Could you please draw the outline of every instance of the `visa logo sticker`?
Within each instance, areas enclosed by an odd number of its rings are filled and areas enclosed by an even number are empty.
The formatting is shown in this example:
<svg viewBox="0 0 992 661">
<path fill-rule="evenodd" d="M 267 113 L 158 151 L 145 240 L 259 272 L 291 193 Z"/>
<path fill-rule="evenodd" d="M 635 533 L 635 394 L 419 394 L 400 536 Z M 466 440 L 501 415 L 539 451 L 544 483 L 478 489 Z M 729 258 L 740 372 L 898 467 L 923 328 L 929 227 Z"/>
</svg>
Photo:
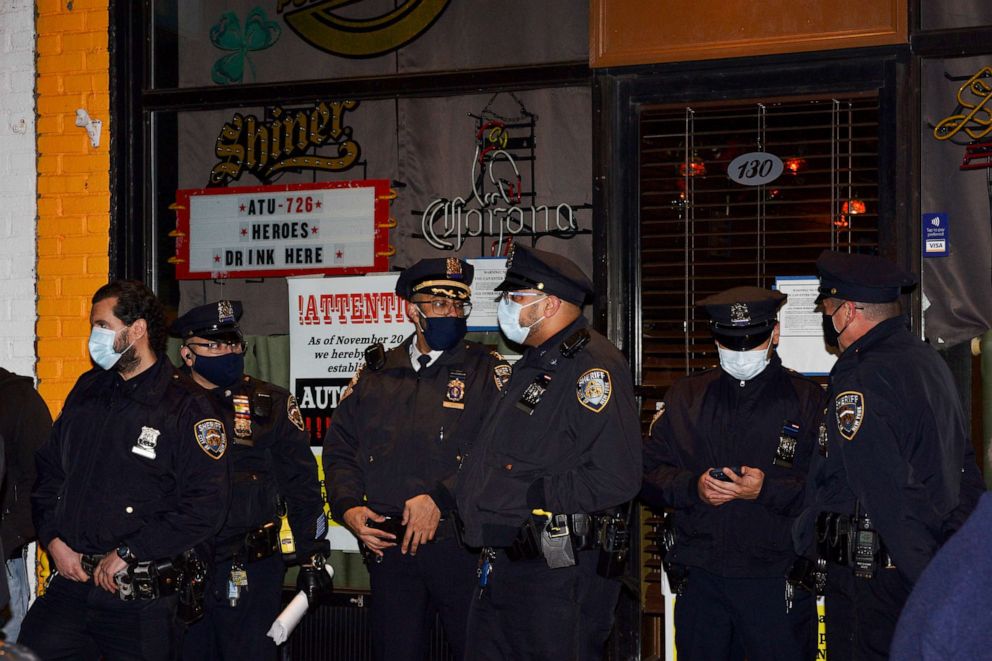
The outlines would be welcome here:
<svg viewBox="0 0 992 661">
<path fill-rule="evenodd" d="M 949 225 L 947 213 L 928 213 L 922 215 L 922 249 L 923 257 L 943 257 L 949 255 Z"/>
</svg>

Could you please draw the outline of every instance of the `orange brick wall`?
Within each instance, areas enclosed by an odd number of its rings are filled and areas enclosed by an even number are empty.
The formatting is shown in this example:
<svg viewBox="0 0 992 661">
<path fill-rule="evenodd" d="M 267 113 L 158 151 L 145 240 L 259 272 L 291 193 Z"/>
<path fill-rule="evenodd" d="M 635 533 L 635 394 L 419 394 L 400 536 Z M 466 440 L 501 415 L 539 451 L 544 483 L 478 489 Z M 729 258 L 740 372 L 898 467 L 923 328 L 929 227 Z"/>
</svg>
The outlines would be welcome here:
<svg viewBox="0 0 992 661">
<path fill-rule="evenodd" d="M 40 0 L 36 1 L 37 61 L 38 240 L 38 306 L 37 341 L 39 390 L 54 413 L 59 413 L 65 398 L 78 376 L 91 366 L 87 352 L 89 301 L 93 292 L 108 280 L 109 264 L 109 103 L 108 0 Z M 92 118 L 104 122 L 99 147 L 92 147 L 84 129 L 75 126 L 75 109 L 84 108 Z"/>
</svg>

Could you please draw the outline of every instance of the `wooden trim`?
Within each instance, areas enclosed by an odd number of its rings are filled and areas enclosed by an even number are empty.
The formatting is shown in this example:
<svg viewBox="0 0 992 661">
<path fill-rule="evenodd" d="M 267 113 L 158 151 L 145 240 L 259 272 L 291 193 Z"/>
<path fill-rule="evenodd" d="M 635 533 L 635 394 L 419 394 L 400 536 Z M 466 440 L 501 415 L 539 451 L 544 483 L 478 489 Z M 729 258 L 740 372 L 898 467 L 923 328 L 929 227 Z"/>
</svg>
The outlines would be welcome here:
<svg viewBox="0 0 992 661">
<path fill-rule="evenodd" d="M 679 62 L 899 44 L 908 43 L 908 0 L 812 0 L 801 5 L 808 8 L 804 16 L 799 13 L 799 5 L 791 0 L 766 0 L 761 3 L 729 3 L 724 0 L 696 0 L 678 5 L 672 0 L 654 3 L 631 3 L 627 0 L 590 0 L 590 66 L 596 68 L 667 62 Z"/>
</svg>

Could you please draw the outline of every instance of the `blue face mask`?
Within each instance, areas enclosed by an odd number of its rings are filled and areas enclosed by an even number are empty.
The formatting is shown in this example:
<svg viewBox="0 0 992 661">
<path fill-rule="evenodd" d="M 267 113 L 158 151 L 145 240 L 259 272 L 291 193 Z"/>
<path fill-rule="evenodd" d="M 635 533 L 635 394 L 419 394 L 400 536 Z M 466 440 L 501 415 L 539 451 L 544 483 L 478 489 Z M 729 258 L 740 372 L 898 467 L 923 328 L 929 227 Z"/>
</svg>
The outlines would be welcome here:
<svg viewBox="0 0 992 661">
<path fill-rule="evenodd" d="M 467 331 L 467 320 L 463 317 L 428 317 L 421 315 L 423 322 L 421 328 L 426 342 L 432 350 L 443 351 L 453 348 L 463 339 Z"/>
<path fill-rule="evenodd" d="M 130 345 L 120 352 L 115 351 L 114 347 L 117 335 L 117 332 L 105 328 L 94 326 L 91 331 L 91 333 L 88 343 L 89 352 L 93 362 L 103 369 L 108 370 L 114 367 L 123 355 L 133 345 Z"/>
<path fill-rule="evenodd" d="M 532 329 L 538 325 L 544 318 L 543 316 L 530 326 L 522 327 L 519 320 L 521 311 L 525 308 L 544 300 L 543 296 L 525 305 L 504 298 L 500 299 L 497 309 L 497 318 L 500 328 L 505 336 L 511 341 L 518 344 L 523 344 Z"/>
<path fill-rule="evenodd" d="M 192 369 L 209 382 L 219 387 L 228 387 L 236 382 L 244 372 L 244 354 L 229 353 L 224 355 L 209 357 L 195 355 Z"/>
</svg>

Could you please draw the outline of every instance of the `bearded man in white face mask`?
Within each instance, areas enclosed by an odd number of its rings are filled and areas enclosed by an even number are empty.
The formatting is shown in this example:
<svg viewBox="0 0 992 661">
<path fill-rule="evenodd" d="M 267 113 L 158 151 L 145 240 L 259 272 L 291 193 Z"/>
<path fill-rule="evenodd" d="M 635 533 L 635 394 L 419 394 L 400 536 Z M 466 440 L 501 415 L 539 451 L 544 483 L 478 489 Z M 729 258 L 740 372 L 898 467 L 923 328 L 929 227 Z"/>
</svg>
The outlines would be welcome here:
<svg viewBox="0 0 992 661">
<path fill-rule="evenodd" d="M 785 576 L 795 559 L 790 536 L 791 521 L 801 512 L 806 471 L 818 439 L 824 403 L 823 389 L 815 382 L 784 367 L 775 351 L 779 336 L 776 314 L 786 295 L 757 287 L 736 287 L 699 301 L 711 318 L 710 324 L 721 366 L 683 377 L 668 390 L 652 423 L 649 440 L 645 443 L 643 499 L 656 507 L 673 509 L 669 523 L 675 536 L 664 560 L 670 583 L 679 596 L 675 608 L 676 648 L 681 659 L 813 659 L 817 650 L 814 596 L 800 591 L 787 601 Z"/>
</svg>

